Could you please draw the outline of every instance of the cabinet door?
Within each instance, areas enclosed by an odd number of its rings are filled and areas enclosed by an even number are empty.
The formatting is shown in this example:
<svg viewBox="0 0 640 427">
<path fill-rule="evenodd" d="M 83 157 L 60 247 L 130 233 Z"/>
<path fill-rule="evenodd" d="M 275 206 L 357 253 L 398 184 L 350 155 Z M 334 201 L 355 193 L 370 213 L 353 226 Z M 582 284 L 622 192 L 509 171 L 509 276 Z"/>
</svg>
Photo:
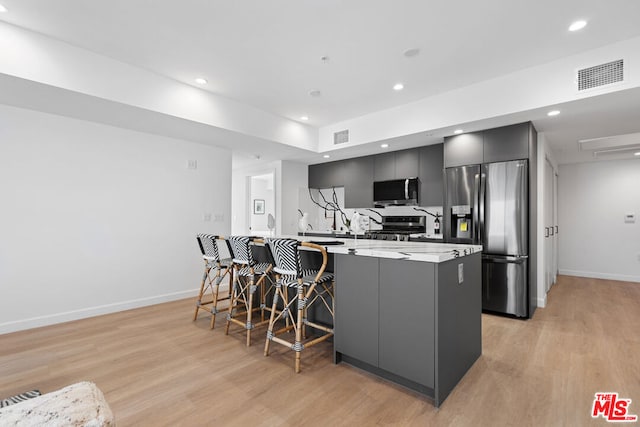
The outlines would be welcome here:
<svg viewBox="0 0 640 427">
<path fill-rule="evenodd" d="M 443 166 L 443 144 L 435 144 L 430 146 L 420 147 L 419 160 L 420 195 L 419 204 L 422 206 L 443 206 L 444 195 Z"/>
<path fill-rule="evenodd" d="M 434 332 L 435 322 L 435 269 L 434 264 L 423 262 L 380 259 L 380 264 L 379 355 L 379 367 L 385 370 L 434 389 L 435 355 L 435 336 Z"/>
<path fill-rule="evenodd" d="M 374 169 L 374 161 L 373 156 L 344 160 L 344 176 L 345 208 L 365 208 L 373 206 L 373 191 Z"/>
<path fill-rule="evenodd" d="M 395 152 L 395 179 L 400 179 L 416 177 L 419 175 L 419 149 L 409 149 Z"/>
<path fill-rule="evenodd" d="M 320 164 L 310 165 L 308 169 L 308 184 L 309 188 L 317 188 L 315 189 L 336 187 L 344 185 L 344 163 L 339 161 Z"/>
<path fill-rule="evenodd" d="M 519 124 L 491 129 L 484 131 L 483 157 L 485 163 L 506 161 L 523 159 L 527 159 L 529 155 L 529 133 L 530 135 L 529 122 Z"/>
<path fill-rule="evenodd" d="M 446 137 L 444 143 L 444 167 L 452 167 L 479 164 L 483 162 L 483 132 L 470 133 Z"/>
<path fill-rule="evenodd" d="M 335 332 L 334 341 L 335 351 L 354 358 L 374 366 L 378 366 L 378 305 L 379 301 L 378 286 L 378 258 L 336 254 L 335 263 L 336 278 L 335 285 Z"/>
<path fill-rule="evenodd" d="M 380 154 L 374 156 L 374 181 L 380 181 L 391 180 L 395 179 L 395 152 L 390 152 L 388 153 Z"/>
</svg>

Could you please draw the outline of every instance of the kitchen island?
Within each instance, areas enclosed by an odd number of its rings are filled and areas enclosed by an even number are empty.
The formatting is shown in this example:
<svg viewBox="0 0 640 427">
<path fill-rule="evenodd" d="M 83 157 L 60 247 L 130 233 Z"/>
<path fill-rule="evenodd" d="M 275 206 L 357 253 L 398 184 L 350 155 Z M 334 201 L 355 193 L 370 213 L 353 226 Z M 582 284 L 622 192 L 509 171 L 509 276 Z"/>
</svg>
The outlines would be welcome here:
<svg viewBox="0 0 640 427">
<path fill-rule="evenodd" d="M 336 281 L 334 339 L 334 359 L 336 363 L 345 362 L 431 397 L 436 407 L 440 405 L 481 354 L 481 246 L 433 243 L 324 238 L 315 236 L 296 236 L 298 240 L 312 241 L 321 245 L 326 244 L 327 252 L 333 255 L 333 269 Z"/>
</svg>

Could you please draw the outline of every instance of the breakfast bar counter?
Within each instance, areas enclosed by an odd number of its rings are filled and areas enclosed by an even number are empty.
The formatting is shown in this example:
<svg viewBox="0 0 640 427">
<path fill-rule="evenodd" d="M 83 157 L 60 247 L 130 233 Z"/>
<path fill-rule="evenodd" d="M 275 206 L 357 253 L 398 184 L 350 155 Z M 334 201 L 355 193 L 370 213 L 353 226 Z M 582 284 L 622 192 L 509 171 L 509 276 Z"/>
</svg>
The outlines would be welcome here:
<svg viewBox="0 0 640 427">
<path fill-rule="evenodd" d="M 345 362 L 430 397 L 438 407 L 481 355 L 481 246 L 432 243 L 325 238 L 316 236 L 289 236 L 298 240 L 312 242 L 325 246 L 333 261 L 335 289 L 334 358 L 336 363 Z"/>
</svg>

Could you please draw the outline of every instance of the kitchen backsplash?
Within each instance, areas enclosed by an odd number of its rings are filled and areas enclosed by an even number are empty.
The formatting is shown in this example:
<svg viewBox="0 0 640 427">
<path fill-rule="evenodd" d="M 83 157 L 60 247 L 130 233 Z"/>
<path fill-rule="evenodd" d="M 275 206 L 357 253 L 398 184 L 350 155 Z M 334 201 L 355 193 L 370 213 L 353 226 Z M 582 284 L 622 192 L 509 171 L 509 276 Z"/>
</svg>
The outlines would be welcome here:
<svg viewBox="0 0 640 427">
<path fill-rule="evenodd" d="M 394 206 L 383 208 L 369 208 L 381 215 L 377 215 L 366 208 L 350 209 L 344 208 L 344 187 L 337 187 L 334 189 L 322 189 L 322 190 L 301 188 L 299 196 L 299 210 L 309 213 L 309 223 L 314 231 L 327 231 L 332 230 L 334 212 L 327 211 L 325 215 L 325 210 L 314 203 L 311 198 L 320 204 L 325 205 L 325 200 L 333 204 L 335 199 L 344 213 L 346 218 L 350 219 L 356 210 L 361 214 L 369 216 L 372 220 L 369 221 L 369 230 L 375 230 L 383 228 L 373 220 L 379 221 L 381 216 L 403 215 L 422 216 L 426 216 L 426 234 L 433 234 L 434 230 L 434 222 L 435 218 L 422 212 L 414 210 L 412 206 Z M 341 212 L 335 212 L 335 221 L 337 230 L 347 230 L 347 226 L 343 223 Z M 424 209 L 434 214 L 439 214 L 442 218 L 443 206 L 419 206 L 419 208 Z"/>
</svg>

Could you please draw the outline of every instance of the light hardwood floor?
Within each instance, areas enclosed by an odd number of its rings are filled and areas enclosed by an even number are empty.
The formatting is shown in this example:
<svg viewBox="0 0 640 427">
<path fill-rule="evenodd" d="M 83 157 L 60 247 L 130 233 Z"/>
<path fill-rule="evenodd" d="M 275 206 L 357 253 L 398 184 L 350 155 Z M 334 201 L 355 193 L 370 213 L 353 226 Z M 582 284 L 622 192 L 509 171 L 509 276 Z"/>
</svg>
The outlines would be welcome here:
<svg viewBox="0 0 640 427">
<path fill-rule="evenodd" d="M 256 338 L 253 346 L 246 349 L 244 332 L 236 327 L 225 337 L 223 316 L 219 316 L 215 331 L 208 330 L 209 320 L 204 314 L 192 323 L 193 299 L 180 301 L 0 336 L 0 398 L 35 388 L 48 392 L 81 380 L 92 380 L 102 389 L 116 416 L 119 426 L 189 426 L 206 425 L 229 426 L 288 425 L 351 426 L 395 425 L 402 426 L 578 426 L 607 424 L 602 420 L 589 417 L 595 391 L 617 391 L 621 397 L 633 399 L 629 412 L 640 415 L 640 284 L 561 276 L 548 297 L 548 305 L 528 321 L 482 315 L 483 354 L 438 410 L 425 398 L 344 364 L 331 364 L 331 343 L 323 343 L 303 353 L 301 374 L 293 373 L 293 353 L 280 346 L 272 346 L 272 356 L 263 357 L 263 341 Z"/>
</svg>

